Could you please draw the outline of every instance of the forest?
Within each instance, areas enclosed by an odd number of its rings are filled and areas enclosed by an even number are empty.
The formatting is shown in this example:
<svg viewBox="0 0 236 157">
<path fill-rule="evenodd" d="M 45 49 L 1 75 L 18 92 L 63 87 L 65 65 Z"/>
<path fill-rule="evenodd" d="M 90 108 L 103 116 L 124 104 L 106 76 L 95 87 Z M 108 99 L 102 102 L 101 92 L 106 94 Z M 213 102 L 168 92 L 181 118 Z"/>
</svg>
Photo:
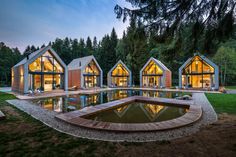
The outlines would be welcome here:
<svg viewBox="0 0 236 157">
<path fill-rule="evenodd" d="M 139 85 L 139 71 L 145 63 L 151 56 L 163 62 L 172 72 L 172 85 L 175 86 L 178 84 L 178 68 L 190 57 L 197 52 L 213 60 L 220 67 L 220 83 L 222 86 L 229 85 L 236 85 L 236 2 L 233 0 L 203 0 L 197 1 L 193 0 L 183 1 L 176 1 L 168 0 L 164 1 L 150 0 L 127 0 L 134 8 L 125 8 L 118 5 L 114 6 L 114 12 L 118 19 L 129 22 L 128 28 L 123 32 L 123 36 L 119 39 L 114 28 L 112 30 L 110 34 L 105 34 L 103 38 L 98 41 L 96 37 L 92 37 L 73 39 L 69 37 L 62 39 L 58 38 L 48 43 L 56 51 L 66 64 L 69 64 L 73 59 L 89 55 L 94 55 L 103 70 L 104 76 L 104 84 L 106 84 L 106 74 L 116 63 L 120 59 L 129 67 L 133 75 L 133 85 Z M 27 55 L 44 46 L 37 47 L 33 45 L 27 46 L 24 52 L 20 52 L 17 48 L 9 48 L 4 42 L 0 42 L 0 86 L 9 86 L 11 83 L 11 67 L 17 63 Z"/>
</svg>

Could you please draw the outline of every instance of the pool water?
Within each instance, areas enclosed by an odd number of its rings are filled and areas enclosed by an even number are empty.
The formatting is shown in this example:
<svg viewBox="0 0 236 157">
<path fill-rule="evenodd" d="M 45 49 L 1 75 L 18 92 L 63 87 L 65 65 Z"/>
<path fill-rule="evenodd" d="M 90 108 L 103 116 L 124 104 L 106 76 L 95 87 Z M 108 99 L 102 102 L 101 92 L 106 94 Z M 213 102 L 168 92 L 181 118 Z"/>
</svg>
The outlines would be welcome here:
<svg viewBox="0 0 236 157">
<path fill-rule="evenodd" d="M 152 104 L 139 102 L 135 102 L 130 104 L 104 111 L 99 112 L 94 114 L 83 117 L 83 118 L 88 119 L 105 122 L 122 123 L 140 123 L 159 122 L 169 120 L 180 117 L 181 116 L 186 113 L 186 108 L 182 108 L 173 106 L 167 106 L 163 104 Z"/>
<path fill-rule="evenodd" d="M 164 92 L 154 91 L 134 90 L 108 90 L 110 91 L 105 91 L 94 94 L 80 94 L 67 96 L 57 97 L 48 98 L 40 99 L 36 99 L 32 100 L 33 103 L 38 105 L 46 109 L 58 112 L 68 112 L 81 109 L 82 108 L 93 105 L 96 105 L 116 100 L 121 99 L 132 96 L 135 96 L 140 95 L 138 96 L 154 97 L 173 98 L 181 96 L 186 94 L 187 93 L 177 92 Z"/>
</svg>

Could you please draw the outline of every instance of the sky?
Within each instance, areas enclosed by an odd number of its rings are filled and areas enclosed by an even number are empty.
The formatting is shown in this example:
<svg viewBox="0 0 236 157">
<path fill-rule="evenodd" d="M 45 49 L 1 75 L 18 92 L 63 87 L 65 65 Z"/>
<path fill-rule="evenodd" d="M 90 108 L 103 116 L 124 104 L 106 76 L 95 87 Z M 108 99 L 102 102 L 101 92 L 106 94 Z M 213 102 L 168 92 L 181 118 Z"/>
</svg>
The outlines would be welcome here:
<svg viewBox="0 0 236 157">
<path fill-rule="evenodd" d="M 95 35 L 99 41 L 105 34 L 109 34 L 114 26 L 119 38 L 121 38 L 124 30 L 128 27 L 128 22 L 124 23 L 115 17 L 114 8 L 117 3 L 121 6 L 129 7 L 129 4 L 123 0 L 1 0 L 0 7 L 0 42 L 4 42 L 8 47 L 18 47 L 22 53 L 28 45 L 34 45 L 39 47 L 43 44 L 47 45 L 49 41 L 53 41 L 57 38 L 63 38 L 68 37 L 73 39 L 86 38 L 90 36 L 92 39 Z"/>
</svg>

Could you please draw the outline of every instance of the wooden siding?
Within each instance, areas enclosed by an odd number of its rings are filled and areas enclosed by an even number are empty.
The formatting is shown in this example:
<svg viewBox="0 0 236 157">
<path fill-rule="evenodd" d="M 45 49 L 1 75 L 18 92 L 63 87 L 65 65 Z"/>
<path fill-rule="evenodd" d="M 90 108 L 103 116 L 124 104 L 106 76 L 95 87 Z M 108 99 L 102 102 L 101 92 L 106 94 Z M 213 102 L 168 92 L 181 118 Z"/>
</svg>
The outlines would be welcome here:
<svg viewBox="0 0 236 157">
<path fill-rule="evenodd" d="M 172 85 L 172 76 L 171 71 L 166 71 L 165 76 L 165 86 L 166 88 L 170 88 Z"/>
<path fill-rule="evenodd" d="M 74 86 L 78 86 L 76 87 L 81 88 L 81 70 L 79 69 L 75 69 L 77 70 L 69 70 L 68 73 L 68 87 L 70 88 Z"/>
<path fill-rule="evenodd" d="M 24 67 L 25 66 L 21 65 L 17 67 L 13 67 L 12 70 L 12 91 L 18 92 L 20 93 L 24 93 Z"/>
</svg>

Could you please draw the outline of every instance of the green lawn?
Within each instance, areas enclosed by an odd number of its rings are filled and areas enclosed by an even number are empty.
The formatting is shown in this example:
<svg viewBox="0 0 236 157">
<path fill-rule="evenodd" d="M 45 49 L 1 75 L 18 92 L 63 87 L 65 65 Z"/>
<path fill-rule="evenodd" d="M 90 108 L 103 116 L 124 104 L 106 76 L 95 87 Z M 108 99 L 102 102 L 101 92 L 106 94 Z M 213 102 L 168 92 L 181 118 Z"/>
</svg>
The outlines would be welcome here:
<svg viewBox="0 0 236 157">
<path fill-rule="evenodd" d="M 113 143 L 109 142 L 105 142 L 89 140 L 85 139 L 77 138 L 61 133 L 50 128 L 38 121 L 33 118 L 27 114 L 8 104 L 5 100 L 13 99 L 16 98 L 12 95 L 0 92 L 0 109 L 6 116 L 5 120 L 0 121 L 0 156 L 37 156 L 86 156 L 115 156 L 113 153 L 115 148 Z"/>
<path fill-rule="evenodd" d="M 206 95 L 208 99 L 214 108 L 217 113 L 221 113 L 236 114 L 236 94 L 218 94 L 206 93 Z"/>
<path fill-rule="evenodd" d="M 113 142 L 107 142 L 78 138 L 58 132 L 31 117 L 27 114 L 8 104 L 5 100 L 16 98 L 9 94 L 0 93 L 0 110 L 6 115 L 6 119 L 0 121 L 0 156 L 29 157 L 27 156 L 57 157 L 64 156 L 92 157 L 96 156 L 107 157 L 123 156 L 121 157 L 140 156 L 173 156 L 174 153 L 177 156 L 191 156 L 194 154 L 197 156 L 201 156 L 210 152 L 214 152 L 214 155 L 221 156 L 222 152 L 231 153 L 232 155 L 227 156 L 234 156 L 232 150 L 235 150 L 235 143 L 229 143 L 228 138 L 231 141 L 235 141 L 235 133 L 232 129 L 231 125 L 223 125 L 224 128 L 219 129 L 219 125 L 213 126 L 205 131 L 206 134 L 195 134 L 189 137 L 170 141 L 161 141 L 145 143 L 133 143 L 121 142 L 117 143 Z M 213 98 L 217 96 L 214 94 Z M 210 93 L 208 96 L 211 97 Z"/>
<path fill-rule="evenodd" d="M 236 86 L 227 86 L 224 88 L 229 89 L 235 89 L 236 91 Z"/>
</svg>

